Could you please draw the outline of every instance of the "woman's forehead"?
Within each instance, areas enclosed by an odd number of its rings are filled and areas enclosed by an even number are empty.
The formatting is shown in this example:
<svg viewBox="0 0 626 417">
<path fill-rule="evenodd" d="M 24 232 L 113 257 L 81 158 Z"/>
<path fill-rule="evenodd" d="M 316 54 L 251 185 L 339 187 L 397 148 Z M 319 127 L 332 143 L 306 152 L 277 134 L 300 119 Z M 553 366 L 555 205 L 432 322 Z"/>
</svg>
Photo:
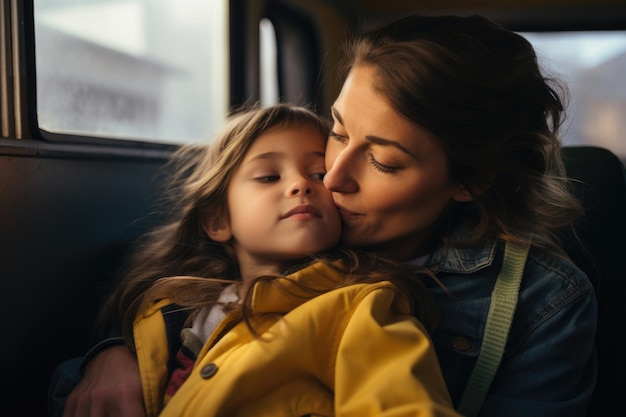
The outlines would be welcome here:
<svg viewBox="0 0 626 417">
<path fill-rule="evenodd" d="M 373 84 L 375 80 L 374 69 L 370 67 L 355 67 L 351 71 L 339 95 L 331 108 L 331 113 L 334 120 L 352 135 L 359 137 L 374 137 L 396 142 L 405 148 L 417 150 L 425 145 L 436 141 L 434 137 L 425 129 L 398 112 L 383 95 L 374 88 Z"/>
</svg>

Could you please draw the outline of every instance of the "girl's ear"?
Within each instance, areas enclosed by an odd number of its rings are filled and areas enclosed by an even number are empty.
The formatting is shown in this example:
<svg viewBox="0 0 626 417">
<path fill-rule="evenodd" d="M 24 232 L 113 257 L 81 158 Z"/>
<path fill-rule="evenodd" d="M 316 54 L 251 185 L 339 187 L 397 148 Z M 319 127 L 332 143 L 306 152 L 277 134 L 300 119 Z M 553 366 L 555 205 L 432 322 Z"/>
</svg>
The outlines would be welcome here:
<svg viewBox="0 0 626 417">
<path fill-rule="evenodd" d="M 211 213 L 211 215 L 204 213 L 202 222 L 203 228 L 209 237 L 214 241 L 222 243 L 229 241 L 232 237 L 232 232 L 230 227 L 229 220 L 227 215 L 216 215 L 215 213 Z"/>
</svg>

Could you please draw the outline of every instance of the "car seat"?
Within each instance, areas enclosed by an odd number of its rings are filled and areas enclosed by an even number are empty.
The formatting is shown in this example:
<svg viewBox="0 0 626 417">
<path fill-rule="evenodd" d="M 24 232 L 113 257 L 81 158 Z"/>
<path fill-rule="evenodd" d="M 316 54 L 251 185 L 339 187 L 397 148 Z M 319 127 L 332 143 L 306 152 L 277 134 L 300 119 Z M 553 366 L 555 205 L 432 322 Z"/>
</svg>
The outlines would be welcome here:
<svg viewBox="0 0 626 417">
<path fill-rule="evenodd" d="M 598 303 L 598 324 L 596 338 L 596 346 L 599 364 L 597 385 L 587 412 L 589 417 L 605 417 L 623 415 L 622 400 L 624 384 L 623 379 L 626 372 L 626 355 L 622 352 L 626 319 L 626 264 L 621 262 L 626 256 L 626 178 L 624 164 L 614 153 L 602 148 L 585 146 L 563 147 L 563 158 L 572 189 L 581 202 L 586 212 L 583 218 L 575 224 L 575 231 L 579 241 L 573 234 L 564 239 L 565 249 L 573 261 L 586 272 L 594 287 Z"/>
</svg>

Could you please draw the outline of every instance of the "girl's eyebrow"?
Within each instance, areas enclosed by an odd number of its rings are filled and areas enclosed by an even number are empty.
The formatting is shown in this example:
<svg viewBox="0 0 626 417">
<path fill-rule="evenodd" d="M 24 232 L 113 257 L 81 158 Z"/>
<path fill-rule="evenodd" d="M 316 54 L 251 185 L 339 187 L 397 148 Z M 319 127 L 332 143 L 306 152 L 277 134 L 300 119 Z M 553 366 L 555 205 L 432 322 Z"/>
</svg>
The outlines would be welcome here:
<svg viewBox="0 0 626 417">
<path fill-rule="evenodd" d="M 244 162 L 249 162 L 257 160 L 274 160 L 284 158 L 286 157 L 286 154 L 282 152 L 266 152 L 254 156 L 246 161 Z M 309 156 L 310 155 L 323 158 L 325 157 L 325 151 L 315 151 L 309 152 Z"/>
<path fill-rule="evenodd" d="M 391 140 L 372 135 L 368 135 L 364 138 L 370 142 L 378 145 L 387 146 L 391 146 L 396 148 L 407 154 L 413 158 L 418 159 L 412 152 L 402 145 L 396 141 Z M 337 121 L 340 125 L 344 126 L 343 120 L 340 114 L 335 107 L 331 107 L 331 112 L 333 116 Z"/>
<path fill-rule="evenodd" d="M 271 159 L 275 159 L 284 158 L 285 154 L 281 152 L 268 152 L 264 153 L 258 154 L 248 160 L 248 162 L 260 159 L 266 159 L 270 160 Z"/>
</svg>

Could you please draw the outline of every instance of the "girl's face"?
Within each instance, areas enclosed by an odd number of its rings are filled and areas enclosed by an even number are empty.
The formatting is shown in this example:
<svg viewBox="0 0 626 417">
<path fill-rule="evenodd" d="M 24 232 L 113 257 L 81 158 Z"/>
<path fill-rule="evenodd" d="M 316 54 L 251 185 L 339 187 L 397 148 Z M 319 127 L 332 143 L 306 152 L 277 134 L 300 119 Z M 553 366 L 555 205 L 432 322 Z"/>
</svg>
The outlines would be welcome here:
<svg viewBox="0 0 626 417">
<path fill-rule="evenodd" d="M 337 244 L 340 236 L 341 221 L 330 192 L 325 187 L 322 180 L 326 171 L 324 158 L 326 138 L 312 127 L 295 127 L 286 129 L 279 128 L 271 129 L 256 138 L 232 178 L 228 188 L 228 203 L 229 213 L 222 230 L 223 234 L 214 240 L 225 241 L 232 237 L 243 277 L 277 273 L 277 267 L 282 261 L 304 257 L 312 253 L 331 248 Z"/>
<path fill-rule="evenodd" d="M 340 211 L 343 226 L 342 239 L 348 246 L 370 246 L 379 248 L 399 259 L 407 259 L 422 254 L 427 250 L 435 228 L 434 223 L 451 200 L 468 201 L 472 199 L 462 186 L 452 181 L 449 175 L 447 156 L 442 146 L 425 130 L 405 118 L 392 108 L 384 96 L 373 90 L 374 70 L 370 67 L 355 67 L 351 71 L 332 109 L 334 124 L 326 149 L 326 162 L 327 172 L 324 181 Z"/>
</svg>

